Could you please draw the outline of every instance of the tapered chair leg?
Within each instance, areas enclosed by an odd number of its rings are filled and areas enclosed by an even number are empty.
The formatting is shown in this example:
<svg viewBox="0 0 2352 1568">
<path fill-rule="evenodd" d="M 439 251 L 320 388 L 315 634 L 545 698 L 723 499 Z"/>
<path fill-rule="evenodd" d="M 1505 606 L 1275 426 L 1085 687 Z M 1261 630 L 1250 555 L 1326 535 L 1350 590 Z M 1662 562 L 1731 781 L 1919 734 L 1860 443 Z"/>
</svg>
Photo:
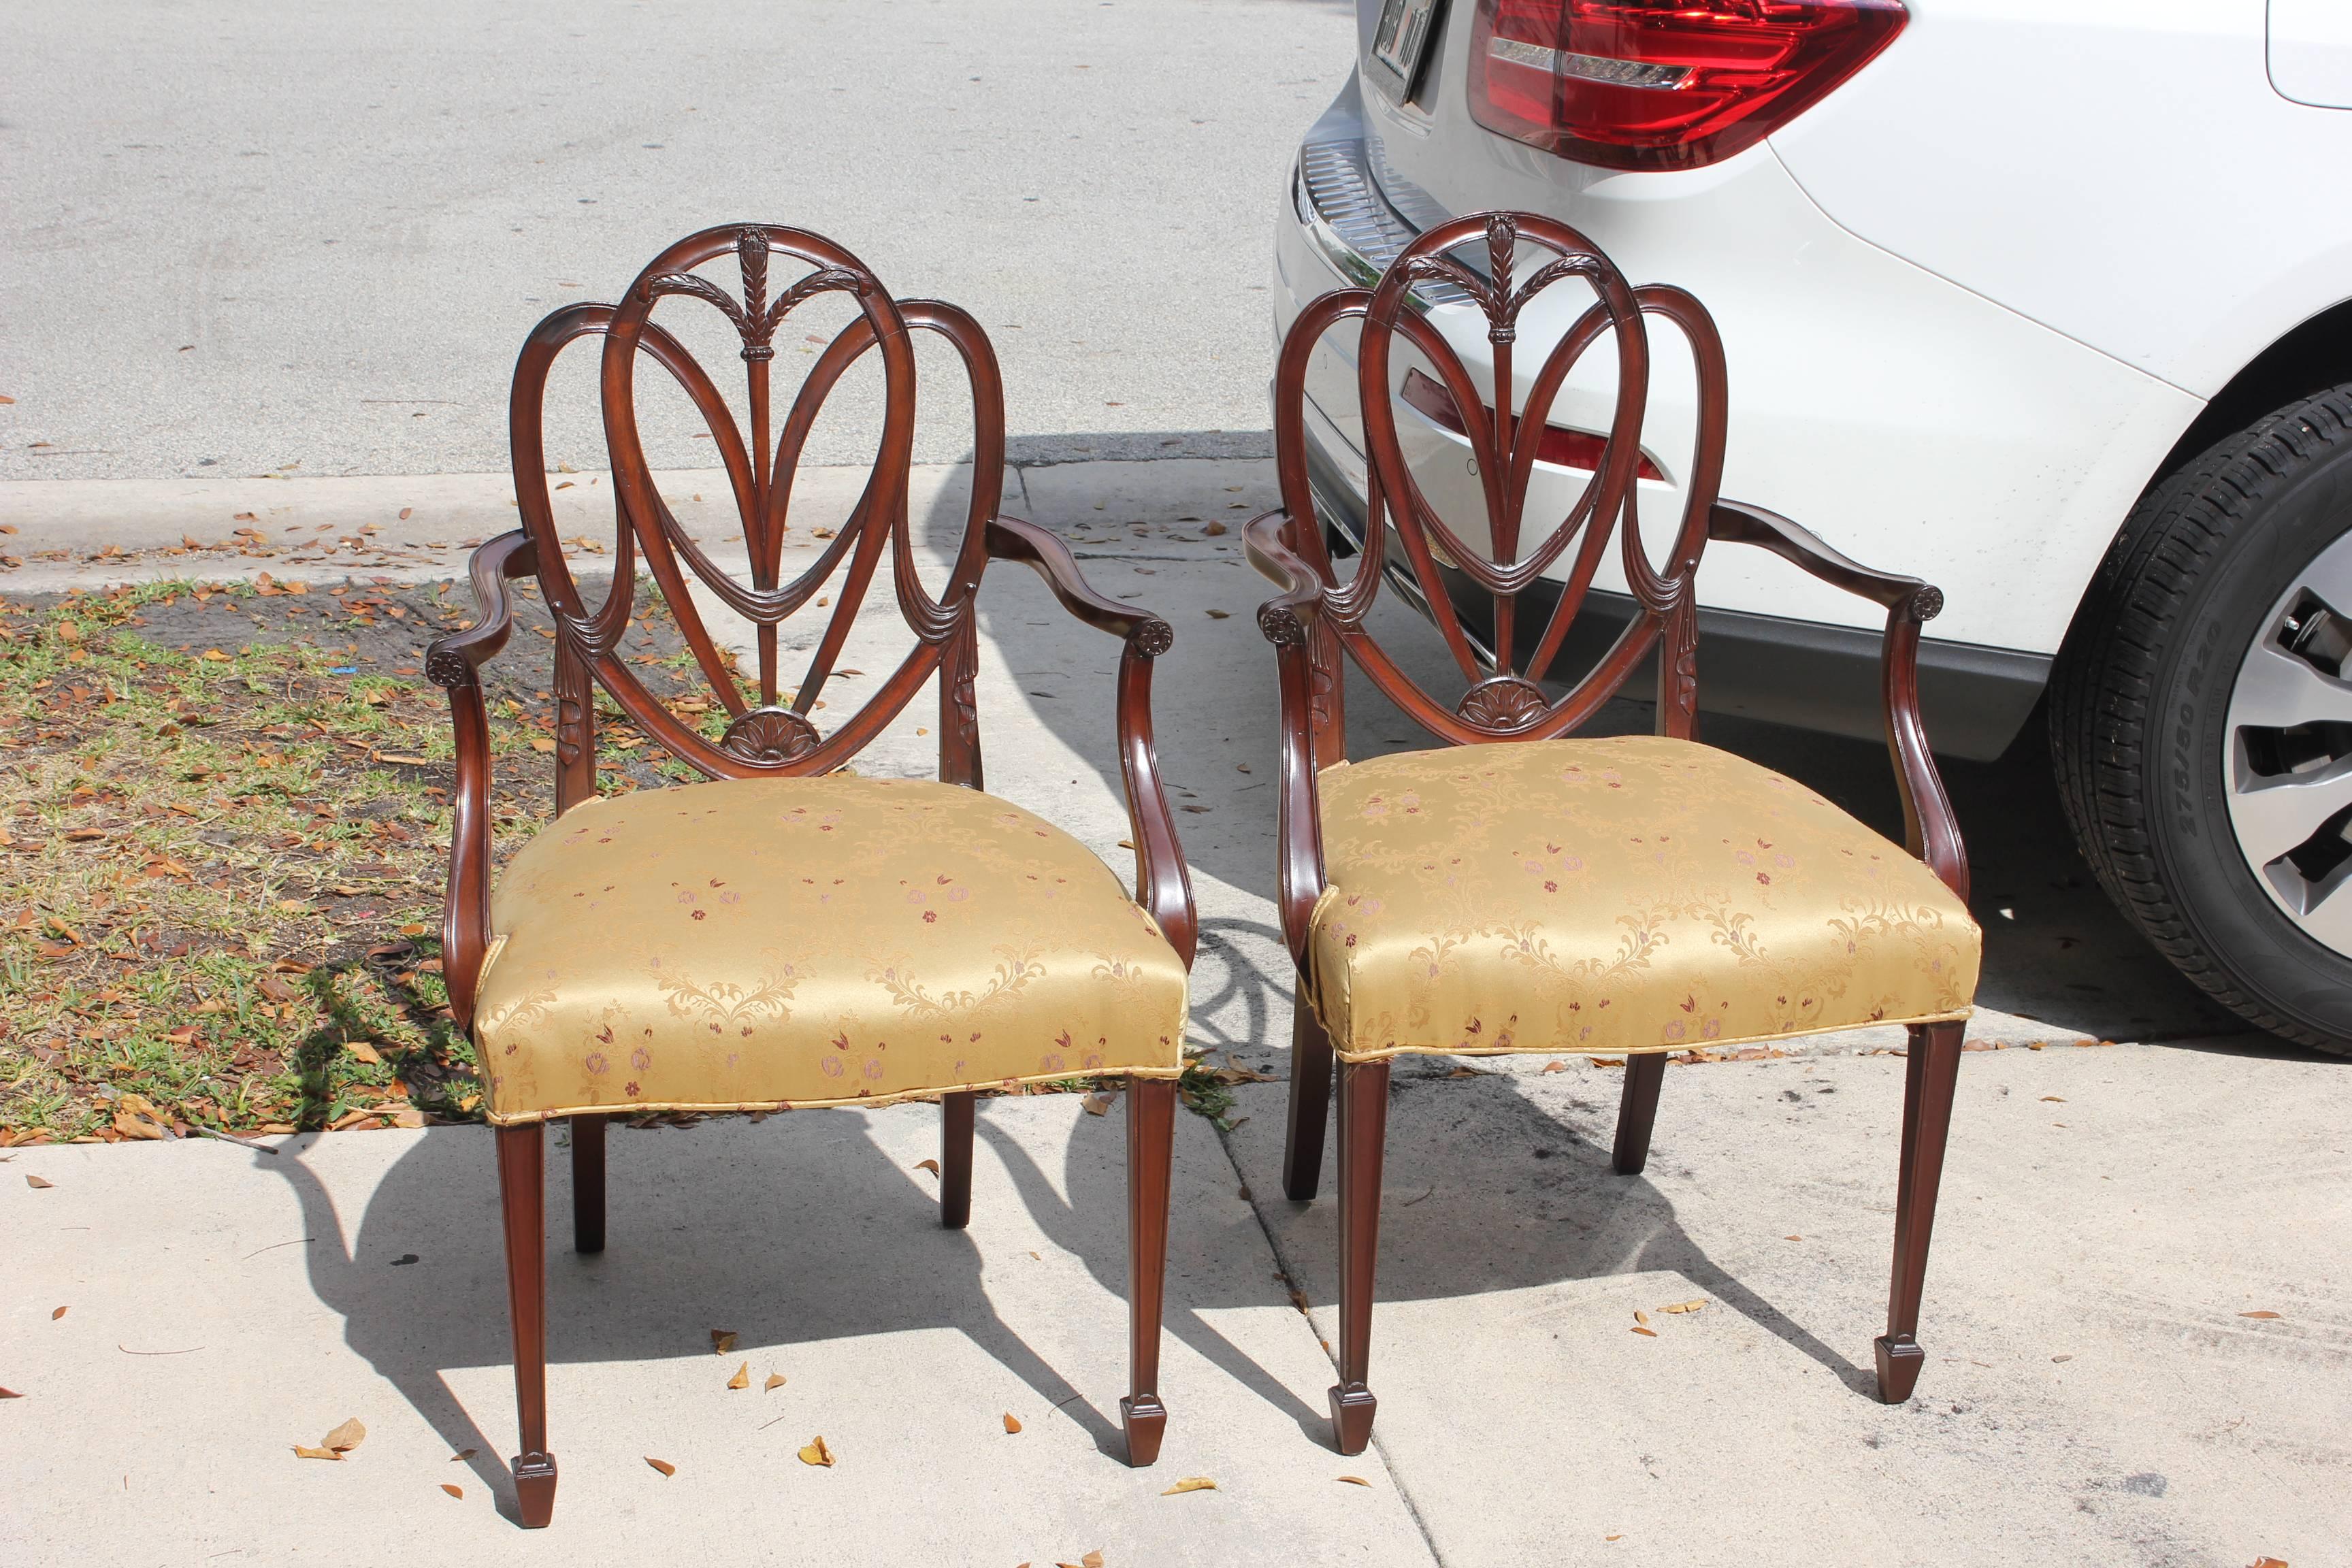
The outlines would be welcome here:
<svg viewBox="0 0 2352 1568">
<path fill-rule="evenodd" d="M 1302 995 L 1295 1000 L 1290 1089 L 1284 1162 L 1284 1184 L 1286 1195 L 1294 1201 L 1307 1202 L 1318 1194 L 1334 1058 L 1329 1040 L 1310 1003 Z"/>
<path fill-rule="evenodd" d="M 1617 1174 L 1639 1175 L 1645 1168 L 1666 1059 L 1663 1053 L 1629 1055 L 1612 1154 L 1612 1164 Z"/>
<path fill-rule="evenodd" d="M 971 1092 L 950 1093 L 942 1099 L 942 1138 L 940 1165 L 940 1193 L 941 1224 L 946 1228 L 964 1228 L 969 1222 L 977 1094 Z"/>
<path fill-rule="evenodd" d="M 1926 1356 L 1916 1337 L 1930 1240 L 1955 1092 L 1965 1026 L 1957 1022 L 1912 1027 L 1907 1058 L 1893 1265 L 1886 1333 L 1874 1342 L 1880 1398 L 1890 1405 L 1910 1398 Z"/>
<path fill-rule="evenodd" d="M 496 1129 L 521 1451 L 512 1461 L 520 1522 L 524 1528 L 544 1528 L 551 1520 L 557 1481 L 556 1462 L 546 1447 L 546 1310 L 542 1127 L 538 1122 Z"/>
<path fill-rule="evenodd" d="M 1130 1394 L 1119 1402 L 1131 1467 L 1147 1467 L 1157 1460 L 1168 1415 L 1158 1391 L 1174 1118 L 1178 1086 L 1175 1080 L 1129 1078 L 1128 1096 L 1128 1155 L 1129 1244 L 1129 1298 L 1130 1319 Z"/>
<path fill-rule="evenodd" d="M 1339 1106 L 1339 1383 L 1328 1392 L 1337 1447 L 1344 1455 L 1359 1454 L 1368 1446 L 1378 1404 L 1368 1387 L 1369 1351 L 1375 1278 L 1387 1105 L 1391 1073 L 1387 1061 L 1341 1065 Z"/>
<path fill-rule="evenodd" d="M 606 1117 L 602 1115 L 574 1115 L 569 1119 L 572 1164 L 575 1251 L 582 1254 L 598 1254 L 604 1249 L 606 1228 Z"/>
</svg>

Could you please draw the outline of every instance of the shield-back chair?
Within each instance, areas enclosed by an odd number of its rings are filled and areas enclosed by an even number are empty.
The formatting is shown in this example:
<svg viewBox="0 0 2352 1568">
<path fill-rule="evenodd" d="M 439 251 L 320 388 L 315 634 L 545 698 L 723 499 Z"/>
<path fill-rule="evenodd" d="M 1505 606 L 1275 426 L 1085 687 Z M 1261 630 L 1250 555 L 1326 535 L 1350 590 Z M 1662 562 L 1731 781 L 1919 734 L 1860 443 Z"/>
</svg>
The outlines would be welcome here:
<svg viewBox="0 0 2352 1568">
<path fill-rule="evenodd" d="M 1156 1389 L 1172 1124 L 1196 923 L 1191 889 L 1155 763 L 1150 702 L 1153 661 L 1173 640 L 1165 620 L 1094 593 L 1055 535 L 996 511 L 1005 455 L 1001 380 L 990 342 L 970 314 L 938 300 L 894 300 L 869 269 L 840 247 L 803 230 L 747 224 L 704 230 L 665 249 L 614 304 L 574 303 L 541 321 L 520 355 L 509 432 L 521 529 L 484 544 L 471 562 L 478 623 L 432 646 L 426 670 L 450 697 L 458 759 L 444 956 L 453 1014 L 475 1043 L 496 1132 L 522 1447 L 513 1465 L 523 1525 L 548 1523 L 557 1479 L 546 1436 L 542 1125 L 571 1122 L 578 1250 L 604 1247 L 606 1120 L 654 1111 L 754 1111 L 934 1098 L 942 1103 L 941 1220 L 961 1227 L 969 1216 L 976 1095 L 990 1089 L 1104 1073 L 1127 1077 L 1131 1388 L 1121 1405 L 1130 1463 L 1152 1463 L 1167 1416 Z M 1076 839 L 983 789 L 976 708 L 977 589 L 995 559 L 1026 562 L 1077 618 L 1122 640 L 1115 721 L 1137 860 L 1135 894 Z M 519 850 L 491 891 L 490 748 L 480 673 L 509 638 L 509 581 L 534 576 L 554 624 L 556 819 Z M 558 536 L 542 436 L 549 371 L 566 344 L 601 340 L 600 413 L 617 510 L 610 589 L 600 605 L 583 595 Z M 943 588 L 934 595 L 918 575 L 908 506 L 918 332 L 937 333 L 961 359 L 974 416 L 972 498 Z M 885 395 L 874 459 L 854 511 L 795 576 L 782 571 L 793 484 L 812 427 L 845 371 L 876 354 Z M 749 569 L 731 573 L 678 523 L 648 469 L 635 378 L 650 363 L 689 397 L 725 468 Z M 652 694 L 625 658 L 641 557 L 722 710 L 706 725 Z M 872 696 L 822 731 L 815 720 L 858 611 L 887 557 L 887 582 L 913 645 Z M 596 691 L 708 782 L 600 795 L 593 698 Z M 939 691 L 938 781 L 861 777 L 840 771 L 935 677 Z M 655 310 L 679 297 L 719 310 L 741 342 L 748 421 Z M 778 427 L 772 426 L 771 372 L 779 328 L 804 303 L 829 295 L 856 311 L 816 352 Z M 697 587 L 751 626 L 757 690 L 744 691 L 698 606 Z M 831 601 L 798 684 L 780 677 L 779 624 Z M 805 273 L 772 291 L 769 265 L 777 256 Z M 733 262 L 723 284 L 696 269 Z"/>
<path fill-rule="evenodd" d="M 1630 287 L 1607 258 L 1572 228 L 1536 215 L 1493 213 L 1430 228 L 1392 261 L 1376 287 L 1330 292 L 1307 306 L 1287 331 L 1275 386 L 1281 508 L 1247 525 L 1252 562 L 1284 590 L 1258 613 L 1279 659 L 1279 907 L 1298 976 L 1284 1182 L 1295 1201 L 1316 1195 L 1335 1055 L 1339 1062 L 1339 1381 L 1329 1395 L 1339 1448 L 1355 1454 L 1368 1443 L 1376 1403 L 1366 1381 L 1390 1062 L 1400 1054 L 1588 1053 L 1625 1058 L 1612 1165 L 1628 1175 L 1643 1169 L 1667 1054 L 1885 1022 L 1909 1028 L 1893 1273 L 1886 1331 L 1874 1345 L 1881 1398 L 1907 1399 L 1925 1359 L 1915 1334 L 1958 1058 L 1979 967 L 1980 934 L 1967 910 L 1965 852 L 1921 726 L 1915 668 L 1921 626 L 1943 603 L 1936 587 L 1859 565 L 1783 517 L 1718 499 L 1727 410 L 1723 346 L 1699 301 L 1670 286 Z M 1696 570 L 1710 540 L 1756 545 L 1883 607 L 1885 730 L 1907 824 L 1906 851 L 1794 781 L 1696 742 Z M 1353 390 L 1369 461 L 1360 557 L 1341 577 L 1311 488 L 1305 426 L 1310 371 L 1326 396 L 1339 375 L 1314 363 L 1328 334 L 1350 323 L 1359 335 Z M 1653 318 L 1679 331 L 1696 370 L 1695 437 L 1665 563 L 1654 566 L 1637 516 Z M 1526 518 L 1530 477 L 1556 402 L 1580 358 L 1605 338 L 1614 353 L 1613 417 L 1580 497 L 1558 521 Z M 1393 394 L 1408 374 L 1434 379 L 1475 479 L 1486 528 L 1465 534 L 1433 505 L 1401 441 Z M 1467 690 L 1442 702 L 1376 639 L 1366 617 L 1390 580 L 1433 619 Z M 1590 669 L 1557 696 L 1544 687 L 1615 532 L 1633 618 Z M 1442 746 L 1349 763 L 1342 656 Z M 1569 739 L 1654 655 L 1658 668 L 1654 735 Z M 1512 358 L 1522 315 L 1549 289 L 1590 288 L 1593 300 L 1528 374 Z M 1436 310 L 1480 312 L 1489 371 L 1484 388 L 1432 316 Z M 1467 626 L 1447 582 L 1489 613 Z"/>
</svg>

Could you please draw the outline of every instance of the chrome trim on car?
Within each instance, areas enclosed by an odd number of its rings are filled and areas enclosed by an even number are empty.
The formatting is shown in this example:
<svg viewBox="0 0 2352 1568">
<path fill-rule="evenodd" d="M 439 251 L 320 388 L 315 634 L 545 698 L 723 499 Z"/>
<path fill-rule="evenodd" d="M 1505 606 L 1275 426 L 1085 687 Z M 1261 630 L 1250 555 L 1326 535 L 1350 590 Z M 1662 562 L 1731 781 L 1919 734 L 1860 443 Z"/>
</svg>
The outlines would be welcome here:
<svg viewBox="0 0 2352 1568">
<path fill-rule="evenodd" d="M 1376 180 L 1365 140 L 1350 138 L 1306 142 L 1301 148 L 1294 183 L 1294 199 L 1298 219 L 1327 261 L 1353 287 L 1374 288 L 1385 269 L 1427 225 L 1412 222 L 1393 205 Z M 1423 314 L 1433 307 L 1468 304 L 1467 297 L 1449 283 L 1424 282 L 1414 287 L 1412 299 Z M 1438 216 L 1433 203 L 1416 191 L 1410 194 L 1418 216 L 1431 221 Z"/>
</svg>

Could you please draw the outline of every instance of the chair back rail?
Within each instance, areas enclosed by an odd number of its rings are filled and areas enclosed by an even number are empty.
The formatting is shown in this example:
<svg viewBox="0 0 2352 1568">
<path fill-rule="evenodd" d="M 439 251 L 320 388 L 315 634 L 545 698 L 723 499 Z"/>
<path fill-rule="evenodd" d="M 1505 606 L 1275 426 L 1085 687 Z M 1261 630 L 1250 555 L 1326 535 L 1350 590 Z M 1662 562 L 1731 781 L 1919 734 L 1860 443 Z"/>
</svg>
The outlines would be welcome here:
<svg viewBox="0 0 2352 1568">
<path fill-rule="evenodd" d="M 1280 642 L 1293 632 L 1311 647 L 1318 763 L 1341 755 L 1341 651 L 1401 710 L 1437 738 L 1454 744 L 1558 737 L 1585 723 L 1662 642 L 1658 731 L 1688 739 L 1696 727 L 1696 574 L 1721 474 L 1727 402 L 1723 349 L 1709 315 L 1688 292 L 1663 285 L 1632 288 L 1601 250 L 1570 226 L 1535 215 L 1494 213 L 1458 219 L 1423 232 L 1391 266 L 1376 288 L 1337 290 L 1310 303 L 1286 334 L 1276 377 L 1276 435 L 1283 541 L 1316 578 L 1316 628 L 1284 625 L 1278 600 L 1266 630 Z M 1306 458 L 1305 391 L 1312 357 L 1327 334 L 1344 321 L 1360 323 L 1356 374 L 1370 470 L 1362 557 L 1349 580 L 1339 582 L 1316 517 Z M 1635 486 L 1651 368 L 1646 318 L 1669 321 L 1688 342 L 1697 382 L 1696 439 L 1665 569 L 1654 566 L 1643 542 Z M 1480 481 L 1486 539 L 1466 541 L 1433 506 L 1403 454 L 1390 382 L 1399 336 L 1432 367 L 1454 406 Z M 1605 333 L 1614 345 L 1617 380 L 1612 422 L 1596 468 L 1566 513 L 1548 527 L 1528 525 L 1529 481 L 1552 405 L 1577 364 Z M 1366 616 L 1392 572 L 1414 584 L 1468 689 L 1456 703 L 1444 704 L 1408 674 L 1366 626 Z M 1556 700 L 1542 688 L 1614 534 L 1637 613 L 1607 654 Z M 1450 284 L 1481 310 L 1492 355 L 1491 394 L 1484 394 L 1445 337 L 1420 311 L 1412 289 L 1426 280 Z M 1513 361 L 1520 316 L 1543 293 L 1574 279 L 1596 297 L 1548 353 L 1521 396 Z M 1525 666 L 1517 660 L 1519 596 L 1565 558 L 1570 564 L 1557 602 Z M 1480 649 L 1464 626 L 1441 573 L 1441 560 L 1493 599 L 1491 648 Z M 1483 248 L 1483 274 L 1457 256 Z M 1523 250 L 1546 258 L 1523 269 Z M 1391 534 L 1403 562 L 1390 562 Z"/>
<path fill-rule="evenodd" d="M 971 686 L 976 657 L 976 588 L 987 558 L 987 527 L 1002 488 L 1004 435 L 1001 375 L 986 335 L 968 313 L 939 300 L 894 300 L 865 264 L 833 242 L 795 228 L 742 224 L 708 229 L 674 244 L 646 267 L 618 304 L 577 303 L 551 313 L 531 332 L 518 361 L 509 414 L 514 479 L 523 528 L 536 547 L 537 574 L 556 629 L 558 810 L 594 795 L 593 689 L 600 686 L 645 733 L 708 776 L 724 778 L 823 773 L 845 764 L 893 719 L 935 671 L 941 679 L 940 777 L 978 788 L 982 770 Z M 557 534 L 542 427 L 548 376 L 565 347 L 588 336 L 602 340 L 598 394 L 616 510 L 613 588 L 600 605 L 586 604 Z M 912 333 L 935 332 L 957 351 L 973 405 L 974 477 L 969 513 L 944 585 L 935 597 L 918 574 L 908 510 L 917 384 Z M 794 482 L 807 439 L 843 375 L 870 353 L 880 361 L 885 402 L 873 464 L 850 516 L 795 578 L 782 576 Z M 748 559 L 743 575 L 730 571 L 686 531 L 655 484 L 640 428 L 636 375 L 649 359 L 692 403 L 722 463 Z M 620 654 L 635 605 L 640 556 L 730 724 L 714 742 L 647 690 Z M 914 642 L 877 690 L 826 735 L 811 721 L 887 553 L 889 588 Z M 710 374 L 654 312 L 671 299 L 697 300 L 721 312 L 740 340 L 748 418 L 742 425 Z M 775 333 L 799 306 L 833 293 L 853 300 L 858 313 L 827 340 L 776 425 L 772 381 Z M 692 593 L 696 585 L 752 626 L 757 653 L 756 704 L 747 697 Z M 778 627 L 826 591 L 832 605 L 801 679 L 785 694 Z M 805 267 L 803 275 L 772 294 L 771 264 L 780 255 Z M 740 292 L 722 287 L 695 268 L 732 258 Z"/>
</svg>

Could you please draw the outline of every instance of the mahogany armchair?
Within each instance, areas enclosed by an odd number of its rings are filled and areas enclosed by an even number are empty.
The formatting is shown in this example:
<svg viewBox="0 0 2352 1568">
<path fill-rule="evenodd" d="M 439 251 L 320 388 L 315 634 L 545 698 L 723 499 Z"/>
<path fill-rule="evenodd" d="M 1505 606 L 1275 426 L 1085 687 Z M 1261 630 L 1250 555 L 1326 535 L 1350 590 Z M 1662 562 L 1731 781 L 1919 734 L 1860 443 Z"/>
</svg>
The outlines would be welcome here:
<svg viewBox="0 0 2352 1568">
<path fill-rule="evenodd" d="M 1967 910 L 1965 853 L 1919 720 L 1916 663 L 1921 624 L 1941 609 L 1937 588 L 1856 564 L 1787 519 L 1717 498 L 1726 424 L 1725 355 L 1709 316 L 1690 294 L 1666 286 L 1631 288 L 1605 256 L 1567 226 L 1533 215 L 1492 213 L 1433 227 L 1398 256 L 1376 287 L 1325 294 L 1288 331 L 1276 380 L 1276 436 L 1282 507 L 1247 525 L 1252 563 L 1283 589 L 1258 615 L 1277 655 L 1281 694 L 1278 901 L 1298 981 L 1284 1182 L 1295 1201 L 1316 1195 L 1335 1055 L 1339 1062 L 1339 1382 L 1330 1394 L 1338 1447 L 1354 1454 L 1368 1443 L 1376 1405 L 1367 1381 L 1389 1065 L 1399 1054 L 1592 1053 L 1626 1058 L 1612 1165 L 1628 1175 L 1643 1169 L 1668 1052 L 1885 1023 L 1909 1028 L 1892 1290 L 1875 1361 L 1882 1399 L 1907 1399 L 1925 1359 L 1915 1332 L 1962 1036 L 1979 970 L 1980 934 Z M 1696 565 L 1709 541 L 1754 544 L 1883 607 L 1885 730 L 1906 816 L 1906 851 L 1799 784 L 1696 741 Z M 1358 322 L 1357 386 L 1370 473 L 1361 554 L 1341 579 L 1309 489 L 1303 416 L 1309 366 L 1327 332 Z M 1654 567 L 1635 510 L 1652 318 L 1673 323 L 1696 370 L 1696 437 L 1667 560 Z M 1616 362 L 1613 424 L 1579 500 L 1549 531 L 1524 526 L 1531 465 L 1569 371 L 1605 335 Z M 1424 366 L 1442 382 L 1477 476 L 1486 536 L 1465 538 L 1432 504 L 1402 448 L 1391 392 L 1397 370 Z M 1366 615 L 1389 579 L 1424 604 L 1467 689 L 1453 702 L 1433 697 L 1372 636 Z M 1542 686 L 1620 525 L 1620 561 L 1635 614 L 1607 652 L 1561 696 Z M 1342 656 L 1442 745 L 1350 764 L 1346 756 Z M 1595 296 L 1530 377 L 1512 366 L 1517 327 L 1529 303 L 1576 279 Z M 1654 651 L 1658 659 L 1655 736 L 1570 739 Z M 1485 391 L 1426 315 L 1433 293 L 1482 311 L 1493 372 Z M 1447 594 L 1447 572 L 1493 606 L 1477 637 Z M 1537 585 L 1559 594 L 1547 616 L 1517 619 Z M 1482 246 L 1482 267 L 1454 254 Z"/>
<path fill-rule="evenodd" d="M 1196 921 L 1189 880 L 1156 768 L 1150 706 L 1153 661 L 1173 640 L 1166 621 L 1094 593 L 1055 535 L 995 511 L 1005 456 L 1001 379 L 988 340 L 968 313 L 936 300 L 895 300 L 855 256 L 809 232 L 749 224 L 709 229 L 672 245 L 642 271 L 617 305 L 575 303 L 545 318 L 520 353 L 510 403 L 513 473 L 523 527 L 481 547 L 471 564 L 478 623 L 430 648 L 426 673 L 449 692 L 458 757 L 444 942 L 451 1008 L 476 1045 L 497 1142 L 521 1434 L 514 1471 L 523 1525 L 548 1523 L 557 1477 L 546 1438 L 542 1125 L 562 1117 L 572 1126 L 577 1248 L 603 1249 L 605 1120 L 661 1110 L 743 1111 L 937 1099 L 942 1103 L 941 1223 L 961 1227 L 969 1216 L 976 1094 L 990 1089 L 1104 1073 L 1128 1079 L 1131 1391 L 1120 1403 L 1131 1464 L 1154 1461 L 1166 1419 L 1157 1379 L 1173 1116 Z M 975 701 L 978 584 L 991 559 L 1026 562 L 1076 617 L 1120 639 L 1116 726 L 1136 855 L 1136 894 L 1073 837 L 984 792 Z M 534 576 L 554 622 L 556 820 L 518 852 L 492 892 L 489 742 L 479 673 L 509 637 L 509 580 Z M 541 436 L 545 384 L 560 351 L 578 338 L 601 338 L 601 408 L 617 509 L 612 585 L 600 605 L 583 595 L 557 537 Z M 974 483 L 960 544 L 937 597 L 917 574 L 908 516 L 917 331 L 937 333 L 959 354 L 974 407 Z M 806 568 L 786 582 L 782 555 L 803 444 L 845 371 L 877 353 L 887 403 L 871 469 L 854 511 Z M 725 569 L 681 527 L 653 482 L 642 442 L 635 376 L 648 360 L 683 388 L 715 441 L 741 523 L 749 580 Z M 638 552 L 723 710 L 707 730 L 647 690 L 620 655 L 635 602 Z M 913 646 L 872 697 L 823 732 L 812 718 L 884 557 Z M 599 796 L 593 690 L 709 782 Z M 935 676 L 939 686 L 939 782 L 862 777 L 840 770 Z M 749 427 L 655 308 L 679 295 L 718 309 L 740 336 Z M 830 294 L 856 311 L 815 356 L 778 430 L 771 430 L 772 341 L 796 307 Z M 754 627 L 757 691 L 744 691 L 698 610 L 688 579 Z M 781 689 L 778 625 L 829 591 L 832 607 L 797 686 Z M 772 296 L 768 268 L 779 254 L 809 270 Z M 695 269 L 733 260 L 740 295 Z"/>
</svg>

